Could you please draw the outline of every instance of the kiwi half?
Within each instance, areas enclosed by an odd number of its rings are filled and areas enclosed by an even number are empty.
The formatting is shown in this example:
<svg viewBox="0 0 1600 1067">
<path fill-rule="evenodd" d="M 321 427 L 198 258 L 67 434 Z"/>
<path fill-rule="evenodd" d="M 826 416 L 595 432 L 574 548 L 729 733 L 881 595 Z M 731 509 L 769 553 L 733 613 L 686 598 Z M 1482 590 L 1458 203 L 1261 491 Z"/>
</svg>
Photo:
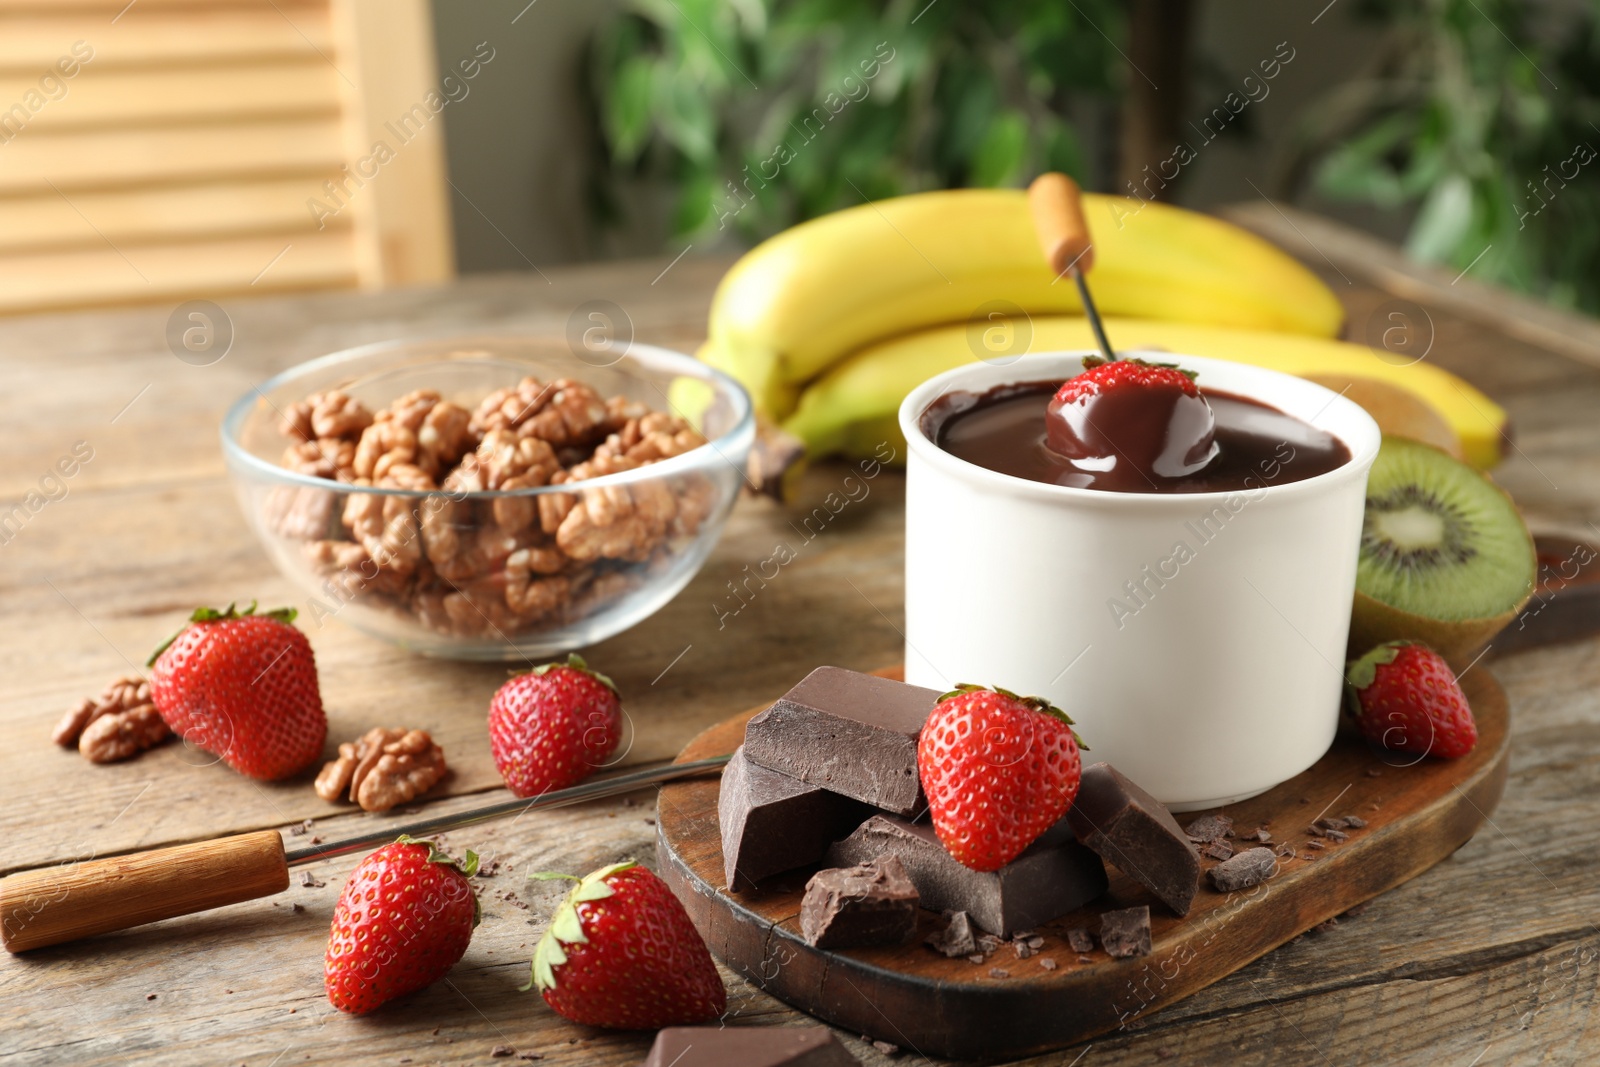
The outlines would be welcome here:
<svg viewBox="0 0 1600 1067">
<path fill-rule="evenodd" d="M 1536 560 L 1532 537 L 1508 495 L 1478 472 L 1429 445 L 1401 437 L 1385 436 L 1368 480 L 1350 643 L 1353 656 L 1388 640 L 1409 639 L 1429 644 L 1459 671 L 1515 616 L 1534 591 Z"/>
</svg>

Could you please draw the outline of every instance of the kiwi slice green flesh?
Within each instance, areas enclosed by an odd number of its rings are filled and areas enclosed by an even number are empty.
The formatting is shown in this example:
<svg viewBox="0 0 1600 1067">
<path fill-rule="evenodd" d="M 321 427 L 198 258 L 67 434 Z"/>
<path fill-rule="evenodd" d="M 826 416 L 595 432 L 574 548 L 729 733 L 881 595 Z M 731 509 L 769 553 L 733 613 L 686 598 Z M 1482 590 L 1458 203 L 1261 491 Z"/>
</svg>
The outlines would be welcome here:
<svg viewBox="0 0 1600 1067">
<path fill-rule="evenodd" d="M 1478 630 L 1480 621 L 1507 618 L 1525 602 L 1533 587 L 1536 565 L 1531 536 L 1507 494 L 1477 472 L 1433 447 L 1403 438 L 1386 437 L 1369 476 L 1357 579 L 1357 592 L 1405 615 L 1444 624 L 1461 623 Z M 1426 640 L 1441 637 L 1432 631 L 1395 635 Z M 1358 595 L 1357 615 L 1363 612 Z"/>
</svg>

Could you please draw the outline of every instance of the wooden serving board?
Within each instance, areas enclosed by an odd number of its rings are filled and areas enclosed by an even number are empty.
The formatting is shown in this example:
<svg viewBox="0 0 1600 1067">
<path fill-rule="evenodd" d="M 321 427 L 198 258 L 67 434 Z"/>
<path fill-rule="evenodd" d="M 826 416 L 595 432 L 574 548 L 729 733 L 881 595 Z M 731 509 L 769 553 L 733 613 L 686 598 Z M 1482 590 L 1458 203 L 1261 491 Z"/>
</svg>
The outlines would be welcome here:
<svg viewBox="0 0 1600 1067">
<path fill-rule="evenodd" d="M 725 889 L 717 813 L 718 779 L 694 779 L 662 786 L 657 841 L 660 874 L 674 888 L 715 955 L 767 992 L 834 1025 L 926 1056 L 994 1060 L 1051 1050 L 1134 1024 L 1150 1013 L 1213 983 L 1297 935 L 1423 872 L 1469 840 L 1501 797 L 1507 773 L 1509 707 L 1493 676 L 1480 666 L 1462 677 L 1481 735 L 1472 754 L 1456 762 L 1375 751 L 1343 732 L 1325 757 L 1309 770 L 1258 797 L 1221 808 L 1242 835 L 1265 825 L 1277 844 L 1294 842 L 1297 858 L 1280 860 L 1279 873 L 1260 886 L 1229 895 L 1215 892 L 1205 876 L 1189 916 L 1177 919 L 1136 883 L 1110 867 L 1110 891 L 1091 905 L 1040 928 L 1045 946 L 1025 960 L 1004 944 L 982 963 L 945 958 L 921 942 L 944 925 L 941 917 L 924 910 L 917 938 L 906 946 L 844 951 L 812 949 L 799 936 L 798 909 L 812 867 L 775 878 L 757 892 L 732 894 Z M 1082 964 L 1065 943 L 1064 930 L 1083 925 L 1098 933 L 1100 912 L 1142 904 L 1151 905 L 1153 954 L 1116 961 L 1097 948 Z M 701 733 L 681 752 L 681 761 L 730 752 L 741 742 L 752 708 Z M 1347 841 L 1311 850 L 1309 827 L 1316 818 L 1349 815 L 1366 820 L 1366 828 L 1349 830 Z M 1178 816 L 1184 826 L 1203 813 Z"/>
</svg>

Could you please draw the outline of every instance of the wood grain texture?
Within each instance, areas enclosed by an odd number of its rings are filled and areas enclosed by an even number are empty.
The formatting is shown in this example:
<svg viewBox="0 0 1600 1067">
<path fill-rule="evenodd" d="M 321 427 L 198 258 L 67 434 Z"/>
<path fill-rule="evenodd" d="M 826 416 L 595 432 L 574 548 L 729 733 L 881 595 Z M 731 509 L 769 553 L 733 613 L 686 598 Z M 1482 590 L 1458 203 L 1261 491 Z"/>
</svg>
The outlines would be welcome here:
<svg viewBox="0 0 1600 1067">
<path fill-rule="evenodd" d="M 944 957 L 920 943 L 942 924 L 925 910 L 917 937 L 906 946 L 833 952 L 809 946 L 800 934 L 799 913 L 805 885 L 815 866 L 775 877 L 755 892 L 730 893 L 725 883 L 715 778 L 667 784 L 659 794 L 658 866 L 719 958 L 759 987 L 842 1028 L 942 1057 L 996 1060 L 1067 1046 L 1112 1030 L 1126 1030 L 1145 1016 L 1204 988 L 1288 940 L 1417 875 L 1460 848 L 1492 813 L 1506 782 L 1510 723 L 1504 693 L 1485 670 L 1464 678 L 1481 736 L 1474 751 L 1457 762 L 1375 753 L 1355 737 L 1342 734 L 1318 764 L 1264 794 L 1214 811 L 1232 818 L 1241 835 L 1266 826 L 1275 846 L 1293 842 L 1298 856 L 1280 861 L 1275 876 L 1257 887 L 1231 894 L 1218 893 L 1203 874 L 1217 862 L 1203 857 L 1201 889 L 1188 916 L 1179 919 L 1125 873 L 1114 870 L 1107 895 L 1038 929 L 1046 940 L 1039 957 L 1020 961 L 1007 946 L 982 963 Z M 1153 951 L 1146 959 L 1113 960 L 1098 948 L 1085 963 L 1066 944 L 1065 931 L 1076 926 L 1098 931 L 1102 912 L 1141 905 L 1151 908 Z M 745 723 L 765 705 L 722 722 L 693 740 L 679 757 L 684 762 L 730 751 L 743 741 Z M 1367 824 L 1340 844 L 1309 833 L 1313 820 L 1356 814 Z M 1202 812 L 1181 815 L 1184 825 Z"/>
<path fill-rule="evenodd" d="M 223 473 L 215 426 L 232 398 L 285 366 L 343 347 L 419 332 L 530 331 L 558 338 L 579 303 L 605 297 L 625 308 L 641 341 L 691 351 L 702 338 L 711 292 L 727 263 L 688 256 L 663 274 L 670 257 L 517 276 L 477 276 L 447 287 L 253 300 L 220 298 L 237 331 L 229 356 L 203 369 L 178 362 L 162 340 L 169 307 L 0 320 L 5 389 L 0 392 L 0 506 L 18 505 L 75 440 L 92 441 L 96 457 L 0 547 L 1 776 L 8 805 L 0 871 L 317 820 L 312 833 L 332 837 L 378 818 L 317 800 L 306 780 L 258 788 L 201 755 L 170 746 L 121 765 L 94 767 L 46 742 L 58 713 L 143 657 L 197 603 L 260 595 L 267 602 L 293 599 L 246 531 Z M 1509 782 L 1493 820 L 1449 859 L 1372 901 L 1362 914 L 1287 943 L 1212 986 L 1146 1017 L 1126 1032 L 1028 1061 L 1031 1067 L 1221 1064 L 1579 1064 L 1600 1037 L 1595 1009 L 1600 979 L 1600 642 L 1586 640 L 1495 659 L 1494 668 L 1514 708 Z M 496 1044 L 544 1053 L 549 1067 L 637 1067 L 650 1038 L 573 1027 L 518 990 L 556 890 L 522 879 L 529 870 L 586 871 L 629 855 L 653 864 L 654 798 L 644 794 L 461 831 L 451 841 L 510 863 L 483 883 L 484 923 L 448 980 L 364 1019 L 337 1015 L 322 996 L 321 965 L 333 903 L 354 857 L 308 867 L 317 885 L 105 937 L 0 960 L 8 1025 L 0 1029 L 0 1064 L 249 1063 L 484 1063 Z M 901 481 L 888 472 L 812 541 L 794 527 L 848 471 L 827 463 L 811 471 L 796 506 L 742 500 L 718 549 L 692 585 L 652 620 L 587 652 L 623 684 L 637 751 L 675 752 L 700 730 L 789 686 L 817 662 L 869 669 L 901 659 Z M 1496 473 L 1538 528 L 1594 539 L 1600 510 L 1600 371 L 1435 307 L 1434 362 L 1465 376 L 1511 410 L 1519 448 Z M 483 712 L 502 670 L 408 659 L 332 620 L 309 628 L 337 741 L 384 723 L 442 730 L 455 774 L 419 806 L 431 812 L 503 797 L 483 743 Z M 800 1024 L 809 1021 L 725 968 L 732 1026 Z M 1311 257 L 1360 325 L 1392 297 Z M 729 587 L 787 538 L 798 558 L 740 607 Z M 845 1033 L 841 1038 L 870 1067 L 925 1063 L 912 1048 L 894 1060 Z"/>
<path fill-rule="evenodd" d="M 21 952 L 276 894 L 289 887 L 289 880 L 282 838 L 274 829 L 117 857 L 32 869 L 0 879 L 0 938 L 9 952 Z"/>
</svg>

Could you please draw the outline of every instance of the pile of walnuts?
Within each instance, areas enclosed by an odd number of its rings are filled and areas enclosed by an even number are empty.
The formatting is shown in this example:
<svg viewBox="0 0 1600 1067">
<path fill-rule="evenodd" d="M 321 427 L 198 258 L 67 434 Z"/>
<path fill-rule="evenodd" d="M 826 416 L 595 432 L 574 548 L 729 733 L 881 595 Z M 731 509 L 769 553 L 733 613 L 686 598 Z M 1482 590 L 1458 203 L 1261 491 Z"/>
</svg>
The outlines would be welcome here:
<svg viewBox="0 0 1600 1067">
<path fill-rule="evenodd" d="M 338 389 L 311 395 L 286 412 L 282 432 L 291 439 L 281 465 L 301 473 L 350 485 L 401 491 L 392 495 L 284 487 L 269 500 L 266 518 L 278 535 L 302 542 L 307 559 L 337 599 L 391 607 L 449 635 L 500 637 L 557 626 L 582 618 L 640 584 L 653 566 L 665 563 L 695 534 L 715 504 L 715 486 L 695 472 L 584 488 L 589 479 L 637 469 L 698 447 L 705 439 L 683 420 L 621 396 L 606 399 L 582 381 L 527 379 L 487 395 L 472 411 L 427 389 L 410 392 L 376 413 Z M 571 485 L 571 492 L 476 498 L 473 493 Z"/>
</svg>

